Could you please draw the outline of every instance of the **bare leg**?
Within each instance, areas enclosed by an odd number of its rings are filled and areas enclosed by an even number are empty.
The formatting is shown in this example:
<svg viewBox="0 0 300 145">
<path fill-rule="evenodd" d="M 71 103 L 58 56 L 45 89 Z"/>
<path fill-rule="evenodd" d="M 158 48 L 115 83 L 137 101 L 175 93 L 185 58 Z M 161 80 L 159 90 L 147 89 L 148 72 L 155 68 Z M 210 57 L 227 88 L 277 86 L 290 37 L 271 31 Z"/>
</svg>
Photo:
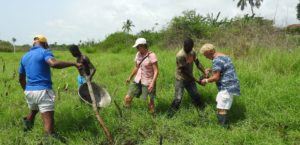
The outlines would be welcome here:
<svg viewBox="0 0 300 145">
<path fill-rule="evenodd" d="M 223 109 L 218 109 L 217 112 L 217 117 L 220 124 L 222 126 L 225 128 L 228 128 L 229 127 L 228 123 L 227 112 L 229 110 Z"/>
<path fill-rule="evenodd" d="M 49 135 L 54 133 L 54 111 L 46 111 L 48 112 L 41 113 L 44 125 L 44 130 L 45 134 L 48 134 Z"/>
<path fill-rule="evenodd" d="M 132 101 L 133 97 L 132 97 L 128 95 L 126 95 L 124 99 L 124 105 L 127 109 L 129 107 Z"/>
<path fill-rule="evenodd" d="M 154 113 L 155 111 L 155 106 L 154 99 L 151 98 L 149 104 L 148 109 L 149 107 L 149 111 L 150 113 Z"/>
<path fill-rule="evenodd" d="M 25 132 L 29 131 L 33 128 L 35 117 L 38 112 L 38 110 L 31 110 L 29 114 L 25 117 L 23 119 L 24 130 Z"/>
<path fill-rule="evenodd" d="M 34 122 L 36 114 L 38 113 L 38 110 L 31 110 L 31 112 L 27 115 L 26 119 L 29 121 Z"/>
</svg>

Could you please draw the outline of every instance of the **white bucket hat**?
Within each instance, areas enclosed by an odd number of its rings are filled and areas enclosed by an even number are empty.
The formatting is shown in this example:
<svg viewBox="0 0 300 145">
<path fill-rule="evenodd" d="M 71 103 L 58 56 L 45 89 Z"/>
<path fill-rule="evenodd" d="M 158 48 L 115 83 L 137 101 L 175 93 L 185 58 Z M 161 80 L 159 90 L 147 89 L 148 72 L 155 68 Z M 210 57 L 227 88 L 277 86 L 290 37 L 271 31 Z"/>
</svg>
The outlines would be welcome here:
<svg viewBox="0 0 300 145">
<path fill-rule="evenodd" d="M 141 44 L 147 44 L 146 39 L 144 38 L 138 38 L 135 42 L 135 44 L 133 46 L 134 48 Z"/>
<path fill-rule="evenodd" d="M 104 108 L 110 105 L 111 101 L 111 98 L 108 92 L 101 86 L 96 84 L 97 83 L 91 82 L 94 93 L 96 101 L 97 108 L 98 107 L 102 107 Z M 88 88 L 87 83 L 83 83 L 85 84 L 81 85 L 78 91 L 78 93 L 81 99 L 85 102 L 90 105 L 92 105 L 92 100 L 90 95 L 89 92 Z"/>
</svg>

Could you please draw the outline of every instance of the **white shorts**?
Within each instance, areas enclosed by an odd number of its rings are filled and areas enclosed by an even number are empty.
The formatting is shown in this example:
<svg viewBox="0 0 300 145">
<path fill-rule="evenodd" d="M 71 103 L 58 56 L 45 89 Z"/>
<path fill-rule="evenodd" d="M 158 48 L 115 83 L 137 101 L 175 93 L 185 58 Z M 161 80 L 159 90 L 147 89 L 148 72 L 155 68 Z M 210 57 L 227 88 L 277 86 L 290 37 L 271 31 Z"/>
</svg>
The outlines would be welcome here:
<svg viewBox="0 0 300 145">
<path fill-rule="evenodd" d="M 28 106 L 31 110 L 39 110 L 41 113 L 49 111 L 54 111 L 55 101 L 55 95 L 53 91 L 51 90 L 38 90 L 36 91 L 25 91 L 25 96 Z"/>
<path fill-rule="evenodd" d="M 227 90 L 223 90 L 219 92 L 218 93 L 216 99 L 217 105 L 217 109 L 224 109 L 229 110 L 231 107 L 233 100 L 233 96 L 229 94 Z"/>
</svg>

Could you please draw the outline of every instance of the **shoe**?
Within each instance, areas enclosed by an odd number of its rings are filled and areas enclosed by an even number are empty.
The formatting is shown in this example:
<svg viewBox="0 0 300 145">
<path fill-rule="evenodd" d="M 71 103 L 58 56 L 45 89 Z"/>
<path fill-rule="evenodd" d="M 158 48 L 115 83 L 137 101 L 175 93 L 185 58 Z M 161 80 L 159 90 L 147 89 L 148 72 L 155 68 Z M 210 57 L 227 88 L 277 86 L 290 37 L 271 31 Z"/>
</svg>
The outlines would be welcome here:
<svg viewBox="0 0 300 145">
<path fill-rule="evenodd" d="M 23 125 L 24 129 L 23 127 L 24 132 L 31 131 L 33 127 L 34 123 L 35 122 L 27 120 L 27 117 L 24 117 L 23 120 Z"/>
</svg>

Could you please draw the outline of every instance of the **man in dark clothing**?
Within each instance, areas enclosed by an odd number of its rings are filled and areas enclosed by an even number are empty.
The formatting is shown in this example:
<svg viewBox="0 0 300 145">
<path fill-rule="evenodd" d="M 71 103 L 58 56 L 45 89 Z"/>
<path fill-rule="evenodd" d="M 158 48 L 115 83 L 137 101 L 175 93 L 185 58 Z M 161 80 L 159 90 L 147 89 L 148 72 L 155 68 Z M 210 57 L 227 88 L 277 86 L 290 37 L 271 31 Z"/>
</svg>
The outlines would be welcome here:
<svg viewBox="0 0 300 145">
<path fill-rule="evenodd" d="M 176 76 L 175 93 L 175 97 L 172 103 L 171 107 L 176 110 L 178 110 L 180 105 L 183 93 L 184 87 L 193 99 L 193 103 L 198 107 L 203 107 L 203 103 L 201 100 L 201 96 L 198 91 L 195 82 L 200 83 L 199 80 L 195 79 L 193 75 L 193 64 L 195 63 L 198 69 L 204 74 L 206 74 L 204 68 L 197 58 L 195 51 L 193 49 L 194 43 L 192 39 L 189 38 L 184 41 L 184 48 L 179 51 L 176 55 Z"/>
<path fill-rule="evenodd" d="M 86 80 L 87 78 L 90 82 L 96 71 L 95 67 L 94 66 L 90 61 L 89 58 L 81 53 L 78 46 L 76 45 L 71 45 L 69 48 L 69 50 L 73 56 L 77 58 L 77 63 L 82 63 L 82 68 L 78 69 L 79 73 L 78 78 L 77 76 L 78 82 L 78 87 L 79 87 L 86 82 Z M 86 75 L 86 78 L 83 76 Z"/>
</svg>

